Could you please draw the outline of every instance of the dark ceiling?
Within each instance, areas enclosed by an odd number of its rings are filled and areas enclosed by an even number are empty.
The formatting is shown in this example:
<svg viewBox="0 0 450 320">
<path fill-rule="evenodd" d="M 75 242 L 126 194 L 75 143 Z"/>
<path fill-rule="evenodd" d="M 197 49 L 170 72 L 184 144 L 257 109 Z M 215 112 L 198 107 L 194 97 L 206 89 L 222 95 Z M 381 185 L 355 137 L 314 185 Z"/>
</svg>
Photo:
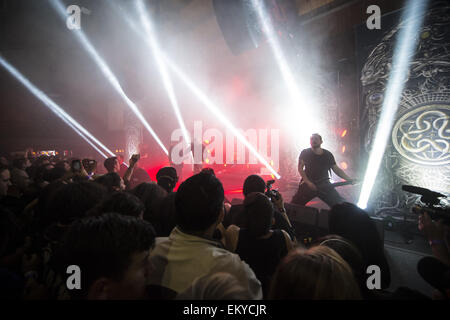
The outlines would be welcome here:
<svg viewBox="0 0 450 320">
<path fill-rule="evenodd" d="M 122 112 L 124 105 L 93 61 L 46 0 L 0 0 L 0 53 L 5 58 L 42 90 L 96 135 L 106 140 L 113 129 L 108 122 L 111 112 Z M 212 0 L 160 0 L 147 2 L 148 7 L 157 11 L 159 40 L 166 51 L 187 70 L 205 77 L 204 87 L 209 88 L 211 94 L 223 94 L 230 83 L 245 83 L 248 91 L 263 95 L 272 82 L 260 77 L 259 70 L 263 68 L 276 70 L 268 46 L 262 45 L 257 49 L 234 56 L 228 48 L 216 19 Z M 148 77 L 158 73 L 141 41 L 111 9 L 111 0 L 75 0 L 69 2 L 89 9 L 91 13 L 82 15 L 83 30 L 112 69 L 130 98 L 146 110 L 145 115 L 150 123 L 162 125 L 159 131 L 166 135 L 177 126 L 159 77 Z M 353 27 L 363 22 L 366 17 L 365 9 L 369 4 L 380 4 L 383 14 L 400 8 L 404 1 L 364 1 L 296 0 L 295 4 L 299 14 L 296 27 L 310 35 L 309 41 L 323 52 L 323 66 L 332 70 L 337 61 L 343 58 L 352 61 L 353 51 Z M 71 130 L 7 72 L 1 67 L 0 72 L 0 148 L 11 148 L 11 142 L 22 148 L 26 143 L 37 144 L 41 141 L 59 142 L 76 141 L 83 143 Z M 195 102 L 181 87 L 179 93 L 180 104 L 186 114 L 204 112 L 194 108 Z M 117 1 L 125 11 L 131 10 L 132 1 Z M 229 97 L 230 108 L 239 108 L 239 104 Z M 236 121 L 243 117 L 238 113 L 230 113 Z"/>
</svg>

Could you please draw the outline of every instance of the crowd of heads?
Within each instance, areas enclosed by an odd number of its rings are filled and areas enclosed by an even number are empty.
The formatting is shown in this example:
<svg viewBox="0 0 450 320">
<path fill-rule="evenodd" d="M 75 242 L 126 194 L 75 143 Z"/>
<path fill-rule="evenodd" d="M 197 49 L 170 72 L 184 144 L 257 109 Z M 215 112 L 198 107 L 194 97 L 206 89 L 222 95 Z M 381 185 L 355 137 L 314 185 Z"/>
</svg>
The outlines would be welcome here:
<svg viewBox="0 0 450 320">
<path fill-rule="evenodd" d="M 227 206 L 223 185 L 212 169 L 205 169 L 181 182 L 174 167 L 163 167 L 157 173 L 155 182 L 143 182 L 133 186 L 120 173 L 123 160 L 116 157 L 105 159 L 103 175 L 93 159 L 78 160 L 41 157 L 34 159 L 23 157 L 10 160 L 0 156 L 0 293 L 2 298 L 29 299 L 144 299 L 169 297 L 161 292 L 171 292 L 170 297 L 177 299 L 333 299 L 379 299 L 389 297 L 386 293 L 391 281 L 390 269 L 385 256 L 382 242 L 373 222 L 367 214 L 353 204 L 345 203 L 334 206 L 330 211 L 329 234 L 317 240 L 307 247 L 298 242 L 286 212 L 266 194 L 266 182 L 259 175 L 250 175 L 243 182 L 244 202 L 239 205 Z M 158 282 L 156 287 L 150 279 L 165 272 L 152 257 L 163 251 L 164 246 L 159 247 L 157 239 L 167 243 L 188 246 L 198 258 L 211 253 L 211 259 L 220 259 L 221 268 L 211 266 L 211 271 L 189 279 L 189 285 L 179 292 Z M 368 290 L 366 268 L 371 265 L 379 266 L 382 273 L 382 295 Z M 80 289 L 67 289 L 67 269 L 71 265 L 82 270 Z M 267 257 L 271 245 L 277 257 Z M 168 255 L 164 263 L 168 267 L 174 258 Z M 264 268 L 264 260 L 273 264 L 272 268 Z M 245 269 L 246 273 L 236 271 L 235 264 Z M 256 284 L 260 289 L 249 289 Z"/>
</svg>

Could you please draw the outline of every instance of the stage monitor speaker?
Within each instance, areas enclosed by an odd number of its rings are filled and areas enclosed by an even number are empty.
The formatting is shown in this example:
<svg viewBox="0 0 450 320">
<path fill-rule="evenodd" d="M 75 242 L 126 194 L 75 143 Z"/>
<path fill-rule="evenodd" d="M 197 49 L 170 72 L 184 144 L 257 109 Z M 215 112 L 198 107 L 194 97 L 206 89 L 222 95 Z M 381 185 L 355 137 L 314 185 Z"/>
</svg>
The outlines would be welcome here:
<svg viewBox="0 0 450 320">
<path fill-rule="evenodd" d="M 384 226 L 383 219 L 382 219 L 375 217 L 371 217 L 371 219 L 374 223 L 379 235 L 380 239 L 384 246 Z"/>
<path fill-rule="evenodd" d="M 330 210 L 326 209 L 321 209 L 318 218 L 318 225 L 317 225 L 321 233 L 326 233 L 323 235 L 329 234 L 329 220 Z M 384 243 L 384 231 L 383 220 L 375 217 L 370 217 L 374 224 L 376 228 L 379 235 L 381 241 Z"/>
<path fill-rule="evenodd" d="M 329 220 L 330 210 L 324 209 L 319 210 L 315 208 L 286 203 L 285 206 L 287 214 L 296 231 L 297 239 L 307 245 L 312 241 L 324 236 L 330 234 L 329 227 Z M 378 218 L 371 217 L 381 240 L 384 245 L 384 230 L 383 221 Z"/>
<path fill-rule="evenodd" d="M 285 205 L 286 212 L 291 222 L 293 221 L 304 224 L 316 226 L 317 225 L 318 209 L 311 207 L 304 206 L 287 203 Z"/>
<path fill-rule="evenodd" d="M 248 1 L 240 0 L 213 0 L 213 5 L 217 20 L 225 40 L 232 53 L 238 55 L 245 51 L 256 48 L 258 45 L 255 39 L 256 29 L 256 24 L 252 22 L 252 16 L 256 18 L 255 14 L 250 14 L 250 9 Z"/>
<path fill-rule="evenodd" d="M 321 209 L 318 216 L 318 228 L 321 229 L 326 230 L 328 233 L 329 229 L 329 216 L 330 210 L 326 209 Z"/>
<path fill-rule="evenodd" d="M 317 221 L 319 213 L 319 210 L 315 208 L 285 203 L 285 209 L 291 223 L 295 230 L 296 234 L 297 240 L 307 246 L 313 241 L 318 238 L 319 234 L 319 230 L 317 227 Z"/>
</svg>

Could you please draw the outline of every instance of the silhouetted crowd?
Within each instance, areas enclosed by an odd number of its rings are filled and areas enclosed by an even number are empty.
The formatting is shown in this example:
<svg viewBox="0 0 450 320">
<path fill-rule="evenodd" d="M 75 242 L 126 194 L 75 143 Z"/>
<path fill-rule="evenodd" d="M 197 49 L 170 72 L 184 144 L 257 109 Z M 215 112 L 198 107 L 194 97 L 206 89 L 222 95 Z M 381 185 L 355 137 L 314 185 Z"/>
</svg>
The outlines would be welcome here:
<svg viewBox="0 0 450 320">
<path fill-rule="evenodd" d="M 266 183 L 259 175 L 250 175 L 243 182 L 244 201 L 232 206 L 224 196 L 224 188 L 212 169 L 205 169 L 183 181 L 174 193 L 178 180 L 177 171 L 172 166 L 160 169 L 155 183 L 139 165 L 139 155 L 134 155 L 127 166 L 121 158 L 108 158 L 103 163 L 106 173 L 98 174 L 96 160 L 63 159 L 44 156 L 33 158 L 26 155 L 12 159 L 0 157 L 0 288 L 2 299 L 88 299 L 92 300 L 143 299 L 235 300 L 246 299 L 367 300 L 404 299 L 429 299 L 425 295 L 404 286 L 390 290 L 391 276 L 382 241 L 369 215 L 351 203 L 338 204 L 331 209 L 329 217 L 329 234 L 306 246 L 297 239 L 297 233 L 287 214 L 282 195 L 270 198 L 266 194 Z M 418 225 L 429 241 L 434 255 L 420 260 L 418 268 L 419 274 L 437 289 L 432 298 L 448 298 L 450 258 L 448 249 L 446 227 L 423 214 Z M 376 268 L 373 276 L 367 271 Z"/>
</svg>

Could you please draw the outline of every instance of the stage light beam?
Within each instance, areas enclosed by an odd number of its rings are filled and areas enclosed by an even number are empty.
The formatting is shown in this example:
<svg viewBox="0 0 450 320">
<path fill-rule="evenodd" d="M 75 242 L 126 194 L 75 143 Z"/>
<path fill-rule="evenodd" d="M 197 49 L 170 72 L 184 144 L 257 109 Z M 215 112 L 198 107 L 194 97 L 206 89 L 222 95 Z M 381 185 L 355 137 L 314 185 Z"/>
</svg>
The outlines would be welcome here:
<svg viewBox="0 0 450 320">
<path fill-rule="evenodd" d="M 382 105 L 381 114 L 377 126 L 376 133 L 370 154 L 366 171 L 364 177 L 359 199 L 357 204 L 360 208 L 365 209 L 368 203 L 390 135 L 400 99 L 408 72 L 411 59 L 414 55 L 415 50 L 420 29 L 422 25 L 427 4 L 427 0 L 412 0 L 406 2 L 406 7 L 402 16 L 405 26 L 400 29 L 394 51 L 394 55 L 392 61 L 392 67 L 390 73 L 384 100 Z"/>
<path fill-rule="evenodd" d="M 142 24 L 147 35 L 147 44 L 152 50 L 155 60 L 163 81 L 166 90 L 170 101 L 178 122 L 182 131 L 187 146 L 191 145 L 191 140 L 180 111 L 175 93 L 171 79 L 166 67 L 165 63 L 161 55 L 161 50 L 158 43 L 156 33 L 153 26 L 152 22 L 149 17 L 146 13 L 145 6 L 142 0 L 137 0 L 137 6 L 141 21 Z M 191 156 L 193 156 L 191 150 Z"/>
<path fill-rule="evenodd" d="M 78 134 L 86 141 L 98 152 L 104 157 L 107 158 L 107 156 L 95 145 L 88 139 L 90 139 L 96 143 L 108 153 L 109 155 L 114 156 L 114 154 L 104 145 L 91 134 L 52 100 L 43 92 L 32 83 L 24 76 L 13 66 L 5 59 L 0 55 L 0 64 L 12 75 L 20 82 L 35 96 L 41 101 L 53 112 L 74 130 Z"/>
<path fill-rule="evenodd" d="M 81 43 L 85 49 L 91 56 L 110 83 L 123 99 L 127 105 L 133 112 L 138 118 L 147 130 L 151 135 L 157 142 L 166 155 L 168 155 L 168 151 L 155 132 L 152 128 L 148 123 L 133 101 L 126 95 L 120 84 L 118 80 L 104 60 L 98 53 L 85 35 L 81 30 L 74 30 L 73 32 Z M 66 11 L 60 0 L 50 0 L 54 8 L 61 16 L 65 21 L 66 17 Z"/>
<path fill-rule="evenodd" d="M 301 93 L 297 85 L 297 82 L 289 66 L 282 49 L 277 40 L 277 35 L 273 27 L 270 16 L 264 6 L 264 1 L 258 0 L 250 0 L 256 12 L 264 33 L 266 36 L 281 74 L 290 96 L 290 100 L 287 106 L 286 114 L 288 115 L 286 122 L 291 132 L 295 132 L 295 136 L 302 137 L 302 143 L 308 144 L 310 135 L 314 132 L 321 131 L 320 125 L 314 119 L 312 107 L 307 108 L 306 103 L 313 103 L 312 99 L 306 97 L 305 93 Z"/>
<path fill-rule="evenodd" d="M 234 136 L 243 144 L 244 144 L 251 153 L 253 153 L 260 162 L 278 179 L 282 178 L 281 177 L 272 166 L 268 163 L 266 159 L 260 155 L 254 147 L 239 131 L 225 116 L 213 102 L 183 73 L 172 61 L 165 57 L 165 62 L 169 67 L 184 83 L 201 102 L 224 124 L 227 129 L 231 131 Z"/>
<path fill-rule="evenodd" d="M 187 77 L 185 73 L 180 70 L 172 60 L 168 58 L 165 54 L 161 52 L 161 55 L 164 61 L 171 71 L 177 75 L 177 76 L 206 107 L 225 125 L 240 142 L 246 146 L 249 151 L 254 154 L 259 161 L 278 179 L 282 178 L 278 173 L 257 151 L 238 130 L 221 112 L 211 100 Z M 146 37 L 132 20 L 124 14 L 122 12 L 121 16 L 127 23 L 133 31 L 134 31 L 147 42 Z"/>
</svg>

